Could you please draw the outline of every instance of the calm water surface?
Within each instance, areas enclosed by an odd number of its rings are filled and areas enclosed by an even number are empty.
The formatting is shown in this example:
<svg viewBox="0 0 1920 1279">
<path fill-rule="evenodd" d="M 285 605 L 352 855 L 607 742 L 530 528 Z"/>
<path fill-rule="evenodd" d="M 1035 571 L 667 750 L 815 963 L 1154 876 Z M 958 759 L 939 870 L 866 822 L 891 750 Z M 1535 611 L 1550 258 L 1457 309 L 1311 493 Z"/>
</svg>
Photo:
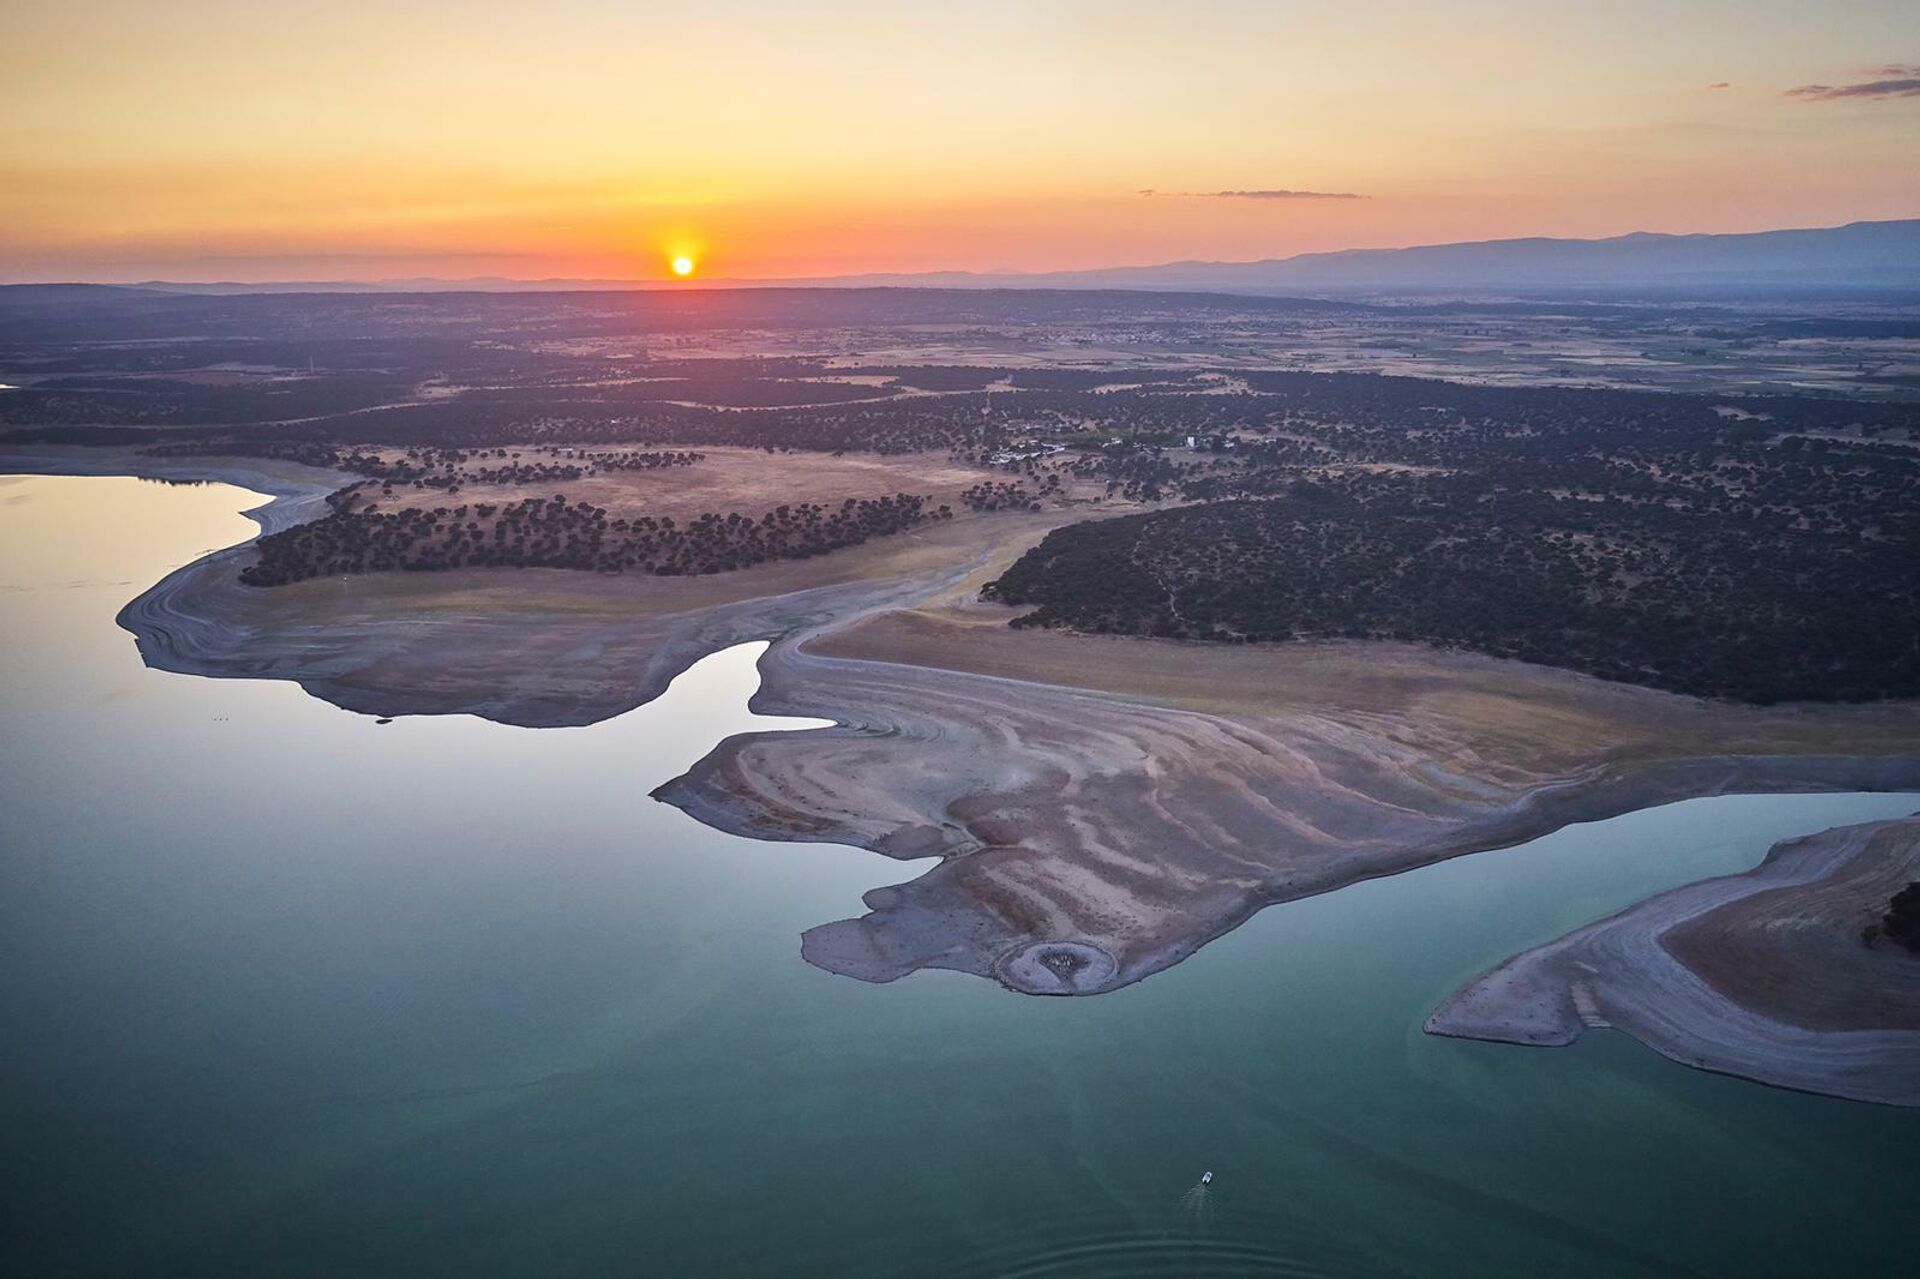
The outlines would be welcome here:
<svg viewBox="0 0 1920 1279">
<path fill-rule="evenodd" d="M 1268 911 L 1180 967 L 1113 995 L 1073 1002 L 1015 997 L 977 979 L 931 972 L 880 988 L 818 972 L 798 958 L 801 929 L 858 912 L 860 893 L 912 869 L 850 848 L 756 843 L 711 832 L 647 796 L 728 733 L 806 725 L 748 715 L 756 645 L 707 658 L 653 705 L 592 729 L 518 730 L 467 718 L 410 718 L 383 727 L 278 683 L 203 680 L 146 670 L 112 615 L 170 567 L 250 534 L 240 490 L 112 480 L 0 478 L 0 1130 L 5 1132 L 0 1275 L 649 1275 L 1807 1275 L 1896 1270 L 1911 1251 L 1920 1114 L 1801 1096 L 1681 1069 L 1614 1033 L 1551 1052 L 1431 1039 L 1419 1023 L 1453 986 L 1511 953 L 1667 886 L 1751 865 L 1776 838 L 1915 810 L 1920 796 L 1729 797 L 1676 804 Z"/>
</svg>

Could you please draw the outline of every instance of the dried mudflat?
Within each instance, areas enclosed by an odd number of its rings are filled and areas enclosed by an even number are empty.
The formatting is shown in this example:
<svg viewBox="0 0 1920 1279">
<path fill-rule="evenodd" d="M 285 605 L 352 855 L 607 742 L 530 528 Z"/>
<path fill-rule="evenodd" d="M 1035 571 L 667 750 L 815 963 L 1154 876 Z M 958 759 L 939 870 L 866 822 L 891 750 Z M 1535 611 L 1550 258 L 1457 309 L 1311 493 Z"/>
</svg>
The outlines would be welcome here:
<svg viewBox="0 0 1920 1279">
<path fill-rule="evenodd" d="M 1920 781 L 1920 720 L 1911 706 L 1748 708 L 1700 701 L 1536 667 L 1403 645 L 1327 644 L 1233 649 L 1004 630 L 1000 611 L 964 603 L 968 582 L 944 602 L 887 611 L 776 645 L 763 660 L 759 710 L 837 718 L 842 726 L 802 735 L 731 740 L 662 793 L 704 820 L 741 833 L 850 842 L 901 857 L 939 856 L 940 864 L 916 880 L 868 895 L 869 915 L 810 931 L 805 954 L 827 968 L 878 981 L 931 965 L 979 973 L 1030 993 L 1088 993 L 1115 988 L 1173 963 L 1266 906 L 1462 854 L 1525 842 L 1560 826 L 1705 793 L 1909 788 Z M 1099 962 L 1026 963 L 1027 951 L 1070 944 Z"/>
<path fill-rule="evenodd" d="M 1050 529 L 1084 510 L 968 516 L 823 557 L 705 578 L 654 579 L 530 569 L 387 574 L 256 591 L 234 581 L 247 548 L 225 550 L 173 573 L 122 612 L 151 665 L 202 674 L 293 679 L 324 699 L 373 715 L 462 712 L 527 725 L 593 723 L 651 699 L 694 660 L 731 643 L 769 639 L 755 711 L 834 719 L 836 728 L 729 739 L 659 795 L 713 826 L 758 838 L 846 842 L 902 859 L 938 859 L 917 878 L 867 894 L 868 914 L 810 929 L 802 952 L 821 968 L 879 982 L 933 966 L 974 973 L 1028 994 L 1093 994 L 1118 988 L 1177 962 L 1263 907 L 1466 853 L 1521 843 L 1564 825 L 1705 793 L 1920 789 L 1920 716 L 1915 705 L 1740 707 L 1603 682 L 1579 674 L 1408 645 L 1343 643 L 1231 648 L 1007 630 L 1008 611 L 976 602 L 977 588 Z M 280 495 L 256 517 L 269 527 L 305 515 L 336 476 L 257 462 L 231 471 L 197 458 L 192 470 Z M 151 461 L 90 456 L 85 465 L 152 474 Z M 74 470 L 73 461 L 46 456 L 19 469 Z"/>
</svg>

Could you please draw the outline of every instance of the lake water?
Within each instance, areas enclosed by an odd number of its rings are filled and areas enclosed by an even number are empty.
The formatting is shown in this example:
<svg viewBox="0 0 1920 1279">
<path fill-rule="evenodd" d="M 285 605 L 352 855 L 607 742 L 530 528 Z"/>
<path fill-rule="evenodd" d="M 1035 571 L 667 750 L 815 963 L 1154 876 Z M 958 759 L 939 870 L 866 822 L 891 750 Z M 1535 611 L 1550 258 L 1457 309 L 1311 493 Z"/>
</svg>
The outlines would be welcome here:
<svg viewBox="0 0 1920 1279">
<path fill-rule="evenodd" d="M 0 1275 L 311 1276 L 1795 1275 L 1881 1273 L 1912 1252 L 1920 1114 L 1783 1092 L 1679 1068 L 1616 1033 L 1551 1052 L 1427 1038 L 1421 1020 L 1455 985 L 1510 954 L 1671 885 L 1752 865 L 1777 838 L 1916 810 L 1920 796 L 1723 797 L 1668 806 L 1270 910 L 1173 971 L 1087 1001 L 1020 998 L 974 978 L 932 972 L 876 988 L 814 970 L 798 957 L 803 928 L 858 912 L 860 892 L 916 870 L 848 847 L 747 842 L 706 829 L 647 795 L 726 734 L 771 725 L 745 712 L 758 645 L 707 658 L 654 704 L 592 729 L 523 730 L 465 718 L 410 718 L 381 727 L 280 683 L 205 680 L 145 670 L 114 612 L 171 567 L 250 534 L 241 490 L 108 479 L 0 478 L 0 1133 L 5 1132 Z"/>
</svg>

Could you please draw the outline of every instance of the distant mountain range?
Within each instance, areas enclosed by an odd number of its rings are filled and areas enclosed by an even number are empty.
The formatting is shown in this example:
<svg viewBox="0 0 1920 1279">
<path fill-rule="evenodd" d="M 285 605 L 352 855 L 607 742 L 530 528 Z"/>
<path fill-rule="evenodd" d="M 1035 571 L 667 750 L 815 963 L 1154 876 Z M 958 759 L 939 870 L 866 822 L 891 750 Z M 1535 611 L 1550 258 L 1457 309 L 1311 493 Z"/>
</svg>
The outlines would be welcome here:
<svg viewBox="0 0 1920 1279">
<path fill-rule="evenodd" d="M 1009 274 L 945 272 L 751 280 L 707 280 L 694 285 L 622 280 L 407 279 L 372 282 L 295 282 L 275 284 L 183 284 L 155 282 L 140 287 L 199 293 L 330 291 L 541 291 L 709 287 L 870 287 L 1130 289 L 1266 294 L 1527 294 L 1558 293 L 1699 295 L 1703 294 L 1920 290 L 1920 218 L 1741 234 L 1631 234 L 1600 240 L 1529 238 L 1309 254 L 1247 262 L 1190 261 L 1081 271 Z"/>
<path fill-rule="evenodd" d="M 1532 238 L 1312 254 L 1244 263 L 1188 262 L 1024 278 L 1058 287 L 1157 288 L 1216 291 L 1459 292 L 1579 290 L 1878 289 L 1920 287 L 1920 219 L 1743 234 L 1632 234 L 1597 240 Z"/>
</svg>

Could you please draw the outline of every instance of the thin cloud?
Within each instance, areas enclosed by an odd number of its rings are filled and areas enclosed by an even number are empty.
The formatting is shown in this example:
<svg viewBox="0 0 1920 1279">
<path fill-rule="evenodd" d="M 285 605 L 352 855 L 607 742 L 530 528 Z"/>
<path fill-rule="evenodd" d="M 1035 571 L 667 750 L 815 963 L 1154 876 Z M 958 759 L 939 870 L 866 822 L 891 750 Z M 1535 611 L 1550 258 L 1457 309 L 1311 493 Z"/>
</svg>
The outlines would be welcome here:
<svg viewBox="0 0 1920 1279">
<path fill-rule="evenodd" d="M 1304 200 L 1356 200 L 1370 198 L 1362 194 L 1347 192 L 1328 192 L 1288 189 L 1254 189 L 1199 192 L 1163 192 L 1152 189 L 1143 189 L 1138 192 L 1143 196 L 1271 201 Z"/>
<path fill-rule="evenodd" d="M 1868 69 L 1867 74 L 1876 78 L 1844 85 L 1808 84 L 1785 90 L 1785 96 L 1805 101 L 1828 101 L 1850 99 L 1887 99 L 1920 97 L 1920 64 L 1885 64 Z"/>
</svg>

